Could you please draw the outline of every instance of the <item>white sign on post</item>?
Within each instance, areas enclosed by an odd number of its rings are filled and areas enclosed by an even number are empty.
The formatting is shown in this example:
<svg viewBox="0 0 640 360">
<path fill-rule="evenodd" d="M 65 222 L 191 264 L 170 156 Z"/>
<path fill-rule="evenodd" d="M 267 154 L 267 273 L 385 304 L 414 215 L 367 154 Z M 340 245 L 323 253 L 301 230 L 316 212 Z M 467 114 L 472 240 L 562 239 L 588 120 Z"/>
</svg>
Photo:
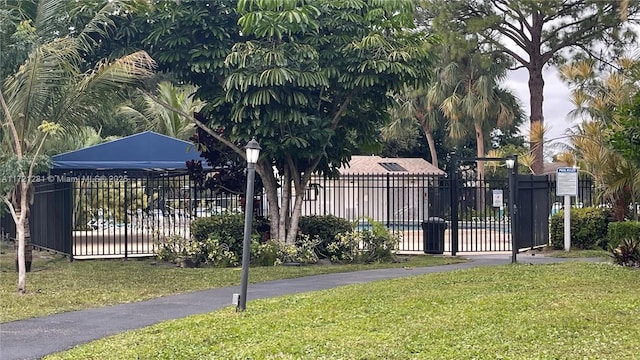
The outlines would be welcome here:
<svg viewBox="0 0 640 360">
<path fill-rule="evenodd" d="M 571 168 L 565 167 L 557 169 L 556 184 L 556 196 L 564 196 L 564 250 L 569 251 L 571 246 L 570 215 L 570 196 L 577 196 L 578 190 L 578 168 Z"/>
<path fill-rule="evenodd" d="M 502 207 L 504 202 L 503 191 L 502 189 L 494 189 L 496 190 L 492 190 L 492 206 L 501 208 Z"/>
<path fill-rule="evenodd" d="M 557 169 L 556 184 L 556 196 L 577 196 L 578 190 L 578 168 L 573 168 L 566 167 Z"/>
</svg>

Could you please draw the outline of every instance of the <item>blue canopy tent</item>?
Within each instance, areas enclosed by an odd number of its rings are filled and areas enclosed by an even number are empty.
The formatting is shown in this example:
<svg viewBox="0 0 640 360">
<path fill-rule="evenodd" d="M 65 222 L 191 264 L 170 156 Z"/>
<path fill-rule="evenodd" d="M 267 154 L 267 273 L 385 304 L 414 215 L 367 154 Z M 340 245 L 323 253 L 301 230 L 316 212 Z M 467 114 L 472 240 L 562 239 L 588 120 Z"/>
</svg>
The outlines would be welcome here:
<svg viewBox="0 0 640 360">
<path fill-rule="evenodd" d="M 230 206 L 210 192 L 203 189 L 187 175 L 187 161 L 200 161 L 205 172 L 211 169 L 192 143 L 153 132 L 147 131 L 141 133 L 52 157 L 53 163 L 46 182 L 36 184 L 35 201 L 33 208 L 32 238 L 36 246 L 69 254 L 73 258 L 152 256 L 157 252 L 159 244 L 165 239 L 177 235 L 188 238 L 191 218 L 211 214 L 216 206 Z"/>
<path fill-rule="evenodd" d="M 78 150 L 52 156 L 53 164 L 51 172 L 57 174 L 71 172 L 90 172 L 94 173 L 99 171 L 118 172 L 128 170 L 134 170 L 148 172 L 184 172 L 186 168 L 186 162 L 192 160 L 200 160 L 204 169 L 210 169 L 205 160 L 195 148 L 192 143 L 156 133 L 151 131 L 146 131 L 141 133 Z"/>
</svg>

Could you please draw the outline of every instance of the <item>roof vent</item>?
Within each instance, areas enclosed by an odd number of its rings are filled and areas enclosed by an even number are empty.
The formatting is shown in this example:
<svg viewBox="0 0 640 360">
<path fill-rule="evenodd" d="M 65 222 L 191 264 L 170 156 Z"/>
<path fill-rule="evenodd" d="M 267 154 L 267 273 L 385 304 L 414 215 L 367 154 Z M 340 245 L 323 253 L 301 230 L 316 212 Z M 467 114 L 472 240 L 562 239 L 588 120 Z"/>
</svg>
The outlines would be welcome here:
<svg viewBox="0 0 640 360">
<path fill-rule="evenodd" d="M 392 172 L 407 172 L 407 170 L 396 162 L 382 162 L 378 164 L 380 165 L 386 170 Z"/>
</svg>

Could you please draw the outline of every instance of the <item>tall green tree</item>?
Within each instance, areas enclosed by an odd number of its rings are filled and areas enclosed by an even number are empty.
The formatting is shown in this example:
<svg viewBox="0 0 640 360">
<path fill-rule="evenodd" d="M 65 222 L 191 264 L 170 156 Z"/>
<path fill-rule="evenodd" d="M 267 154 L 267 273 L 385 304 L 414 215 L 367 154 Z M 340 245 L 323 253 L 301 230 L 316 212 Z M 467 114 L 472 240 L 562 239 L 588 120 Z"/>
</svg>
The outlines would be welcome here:
<svg viewBox="0 0 640 360">
<path fill-rule="evenodd" d="M 477 157 L 484 157 L 486 153 L 485 149 L 490 139 L 489 134 L 495 129 L 515 129 L 522 119 L 520 107 L 516 98 L 511 92 L 498 84 L 504 79 L 506 72 L 505 58 L 477 53 L 472 51 L 467 54 L 449 59 L 451 62 L 444 64 L 438 71 L 439 75 L 432 84 L 428 93 L 428 100 L 442 111 L 447 120 L 450 136 L 455 139 L 461 139 L 470 134 L 474 134 Z M 479 178 L 484 178 L 484 161 L 478 161 L 477 170 Z"/>
<path fill-rule="evenodd" d="M 216 65 L 205 67 L 197 61 L 190 69 L 181 68 L 181 78 L 190 79 L 201 88 L 197 94 L 208 103 L 203 110 L 207 120 L 199 123 L 211 135 L 244 157 L 244 150 L 235 144 L 244 144 L 254 135 L 264 149 L 257 167 L 265 188 L 269 204 L 272 237 L 281 241 L 294 242 L 304 194 L 312 173 L 335 174 L 337 167 L 347 162 L 354 149 L 377 145 L 377 130 L 390 118 L 387 112 L 392 100 L 391 91 L 397 91 L 407 84 L 416 86 L 428 78 L 430 63 L 429 42 L 425 33 L 414 29 L 415 2 L 411 1 L 354 1 L 322 0 L 314 2 L 265 0 L 261 1 L 237 1 L 237 11 L 219 12 L 216 20 L 198 22 L 194 32 L 203 27 L 207 29 L 236 20 L 242 39 L 234 42 L 234 26 L 223 27 L 225 36 L 187 37 L 188 47 L 182 55 L 196 53 L 203 49 Z M 160 62 L 166 61 L 168 69 L 180 64 L 169 58 L 181 45 L 172 45 L 162 38 L 170 35 L 158 29 L 151 38 L 172 48 Z M 283 178 L 282 182 L 273 174 L 274 165 Z M 279 203 L 278 189 L 281 183 L 283 202 Z M 218 61 L 225 52 L 223 67 Z M 190 31 L 180 25 L 175 25 L 184 32 Z M 215 6 L 223 6 L 228 2 L 216 2 Z M 194 15 L 189 13 L 187 24 Z"/>
<path fill-rule="evenodd" d="M 620 108 L 615 121 L 611 126 L 609 130 L 608 137 L 614 149 L 620 152 L 621 155 L 640 168 L 640 91 L 635 96 L 633 102 Z"/>
<path fill-rule="evenodd" d="M 235 45 L 227 60 L 232 72 L 225 82 L 226 100 L 231 102 L 232 135 L 256 134 L 261 140 L 266 155 L 258 167 L 269 199 L 270 217 L 279 219 L 278 239 L 283 240 L 294 243 L 302 203 L 311 175 L 316 172 L 331 174 L 350 158 L 351 153 L 359 146 L 372 144 L 379 126 L 388 120 L 387 108 L 392 104 L 391 91 L 399 90 L 406 84 L 418 84 L 428 79 L 430 59 L 428 42 L 425 33 L 413 31 L 414 5 L 413 1 L 347 2 L 329 0 L 310 3 L 294 1 L 240 1 L 238 7 L 242 16 L 239 21 L 243 33 L 255 39 Z M 270 168 L 274 162 L 284 179 L 282 208 L 277 207 L 277 180 Z M 290 221 L 287 225 L 288 195 L 295 193 Z"/>
<path fill-rule="evenodd" d="M 77 128 L 93 116 L 100 106 L 123 100 L 121 88 L 141 84 L 140 80 L 151 75 L 154 62 L 144 51 L 136 52 L 110 62 L 105 61 L 88 71 L 81 71 L 84 65 L 82 54 L 89 52 L 99 44 L 98 38 L 108 36 L 112 17 L 118 12 L 127 8 L 127 1 L 112 0 L 99 3 L 94 17 L 85 23 L 83 27 L 67 33 L 60 32 L 60 24 L 67 18 L 69 1 L 43 0 L 36 3 L 36 11 L 22 20 L 16 30 L 32 34 L 30 48 L 24 62 L 4 79 L 0 88 L 0 124 L 4 133 L 0 158 L 0 173 L 6 181 L 0 182 L 0 199 L 8 208 L 16 224 L 17 231 L 18 293 L 26 292 L 26 269 L 25 252 L 28 248 L 28 227 L 30 199 L 33 195 L 33 176 L 40 165 L 46 162 L 41 156 L 46 137 L 62 128 L 67 131 Z"/>
<path fill-rule="evenodd" d="M 490 50 L 506 54 L 514 60 L 518 68 L 525 68 L 529 75 L 528 83 L 530 98 L 530 122 L 532 133 L 544 127 L 543 100 L 544 83 L 543 70 L 546 65 L 561 63 L 568 57 L 588 57 L 600 60 L 605 64 L 610 63 L 611 54 L 624 50 L 624 45 L 635 44 L 636 36 L 626 25 L 639 22 L 638 15 L 640 11 L 640 2 L 634 1 L 566 0 L 528 1 L 514 0 L 466 0 L 451 2 L 443 0 L 425 0 L 423 7 L 430 21 L 440 21 L 448 24 L 465 34 L 477 34 Z M 532 136 L 529 144 L 535 160 L 531 167 L 536 174 L 542 172 L 543 156 L 543 140 Z"/>
</svg>

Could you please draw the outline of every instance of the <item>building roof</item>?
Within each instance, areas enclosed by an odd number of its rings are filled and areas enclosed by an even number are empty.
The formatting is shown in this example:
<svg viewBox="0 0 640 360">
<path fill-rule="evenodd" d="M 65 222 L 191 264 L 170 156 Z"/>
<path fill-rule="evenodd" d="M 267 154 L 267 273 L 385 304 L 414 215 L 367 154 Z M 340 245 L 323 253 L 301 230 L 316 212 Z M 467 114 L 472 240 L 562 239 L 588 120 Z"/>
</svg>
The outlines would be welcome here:
<svg viewBox="0 0 640 360">
<path fill-rule="evenodd" d="M 567 163 L 561 162 L 554 162 L 550 163 L 544 163 L 543 166 L 543 170 L 541 175 L 547 175 L 547 174 L 551 175 L 551 174 L 555 175 L 557 171 L 558 168 L 564 167 L 568 167 Z"/>
<path fill-rule="evenodd" d="M 385 158 L 373 156 L 353 156 L 347 167 L 343 166 L 340 170 L 340 174 L 369 174 L 373 175 L 380 174 L 422 174 L 445 175 L 445 172 L 437 168 L 429 162 L 421 158 Z"/>
</svg>

